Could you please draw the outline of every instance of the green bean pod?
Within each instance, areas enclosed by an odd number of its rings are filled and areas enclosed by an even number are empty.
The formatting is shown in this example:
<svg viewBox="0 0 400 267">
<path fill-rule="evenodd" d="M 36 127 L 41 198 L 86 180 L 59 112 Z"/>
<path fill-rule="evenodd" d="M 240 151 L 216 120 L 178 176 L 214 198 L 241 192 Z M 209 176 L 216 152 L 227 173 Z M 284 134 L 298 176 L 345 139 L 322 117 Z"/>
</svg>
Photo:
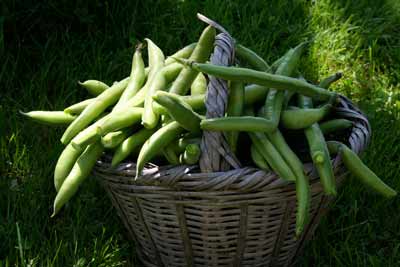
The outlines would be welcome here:
<svg viewBox="0 0 400 267">
<path fill-rule="evenodd" d="M 154 80 L 154 75 L 160 75 L 160 69 L 162 69 L 164 64 L 164 56 L 162 52 L 150 39 L 146 39 L 149 45 L 148 50 L 149 63 L 149 67 L 145 69 L 145 73 L 147 77 L 147 80 L 145 84 L 136 94 L 136 95 L 131 98 L 123 105 L 121 105 L 121 108 L 132 107 L 142 107 L 144 104 L 146 96 L 149 94 L 150 87 Z"/>
<path fill-rule="evenodd" d="M 335 196 L 337 195 L 336 188 L 336 182 L 330 157 L 323 134 L 320 129 L 318 123 L 314 123 L 309 127 L 305 128 L 305 133 L 310 150 L 310 155 L 320 177 L 322 185 L 324 189 L 325 194 Z M 311 98 L 303 96 L 299 96 L 299 106 L 303 108 L 312 108 L 313 104 Z"/>
<path fill-rule="evenodd" d="M 296 223 L 296 235 L 298 236 L 303 230 L 305 224 L 306 224 L 308 217 L 310 198 L 310 190 L 307 175 L 306 177 L 303 164 L 301 161 L 289 146 L 285 140 L 278 128 L 277 130 L 266 134 L 267 137 L 272 144 L 276 149 L 288 166 L 292 171 L 295 176 L 296 182 L 296 193 L 298 204 L 297 216 Z M 260 114 L 261 116 L 265 116 L 265 111 L 261 111 Z"/>
<path fill-rule="evenodd" d="M 197 44 L 189 58 L 190 60 L 198 62 L 205 62 L 209 57 L 213 49 L 214 42 L 215 38 L 215 32 L 216 34 L 215 28 L 211 27 L 212 26 L 207 26 L 203 31 L 199 39 Z M 184 68 L 173 83 L 170 89 L 170 92 L 180 95 L 186 95 L 192 83 L 196 77 L 199 72 L 194 69 Z M 174 56 L 170 58 L 177 58 Z"/>
<path fill-rule="evenodd" d="M 244 93 L 245 95 L 244 88 L 244 84 L 239 82 L 231 82 L 230 85 L 229 95 L 228 99 L 228 103 L 226 112 L 228 117 L 241 116 L 244 108 Z M 236 148 L 239 135 L 239 132 L 229 132 L 229 131 L 225 133 L 227 141 L 233 153 L 236 153 Z"/>
<path fill-rule="evenodd" d="M 200 124 L 201 130 L 218 131 L 236 131 L 241 132 L 239 131 L 246 132 L 271 132 L 277 129 L 275 125 L 273 125 L 271 121 L 263 118 L 258 117 L 246 116 L 242 116 L 240 117 L 227 117 L 219 118 L 203 119 Z"/>
<path fill-rule="evenodd" d="M 71 140 L 70 144 L 76 148 L 77 149 L 83 151 L 88 145 L 100 140 L 101 136 L 100 134 L 99 125 L 103 123 L 108 118 L 107 114 L 80 132 Z"/>
<path fill-rule="evenodd" d="M 307 176 L 305 174 L 303 164 L 297 156 L 293 151 L 288 145 L 279 130 L 278 130 L 268 134 L 267 135 L 271 142 L 282 156 L 287 164 L 294 174 L 296 178 L 296 190 L 297 202 L 296 225 L 296 236 L 299 236 L 302 232 L 306 223 L 307 223 L 309 215 L 309 209 L 310 201 L 311 197 L 309 184 Z"/>
<path fill-rule="evenodd" d="M 185 149 L 183 153 L 180 157 L 180 163 L 182 164 L 193 165 L 198 163 L 201 155 L 201 150 L 199 145 L 197 144 L 188 144 Z"/>
<path fill-rule="evenodd" d="M 285 76 L 263 72 L 245 68 L 233 67 L 229 67 L 210 64 L 193 62 L 195 61 L 176 58 L 176 60 L 191 69 L 221 78 L 226 80 L 257 84 L 260 85 L 274 88 L 280 90 L 284 90 L 293 91 L 313 98 L 314 99 L 322 101 L 327 100 L 337 93 L 332 92 L 302 80 Z"/>
<path fill-rule="evenodd" d="M 268 92 L 268 87 L 253 84 L 245 86 L 245 97 L 244 95 L 245 106 L 250 106 L 256 103 L 263 102 Z M 193 110 L 198 111 L 205 109 L 205 97 L 204 93 L 199 95 L 195 95 L 179 96 L 179 98 L 191 106 Z M 162 114 L 168 114 L 168 111 L 163 107 L 157 103 L 153 103 L 153 107 L 157 113 Z M 134 106 L 133 104 L 129 106 Z"/>
<path fill-rule="evenodd" d="M 110 113 L 104 121 L 98 126 L 101 136 L 104 136 L 109 133 L 117 130 L 132 126 L 133 125 L 139 122 L 142 115 L 144 111 L 143 108 L 132 107 L 134 108 L 129 108 L 123 109 Z"/>
<path fill-rule="evenodd" d="M 171 64 L 176 63 L 173 57 L 185 58 L 189 58 L 193 52 L 197 44 L 197 42 L 195 42 L 188 45 L 177 51 L 173 54 L 167 58 L 165 60 L 165 64 L 166 66 Z"/>
<path fill-rule="evenodd" d="M 265 118 L 271 120 L 274 124 L 278 125 L 280 120 L 281 113 L 285 98 L 285 91 L 282 90 L 270 89 L 266 98 L 265 107 Z M 291 76 L 295 69 L 298 65 L 305 43 L 301 43 L 296 47 L 288 52 L 284 58 L 276 71 L 276 74 L 281 75 L 287 76 Z"/>
<path fill-rule="evenodd" d="M 269 88 L 265 86 L 262 86 L 254 84 L 250 84 L 250 85 L 245 86 L 245 97 L 244 95 L 245 105 L 247 106 L 255 104 L 253 103 L 264 102 L 267 95 L 269 91 Z"/>
<path fill-rule="evenodd" d="M 306 179 L 305 176 L 304 168 L 303 164 L 297 156 L 289 146 L 285 140 L 283 136 L 279 130 L 278 130 L 271 133 L 268 133 L 267 136 L 270 141 L 274 146 L 283 158 L 287 164 L 292 170 L 296 177 L 296 179 L 302 179 L 302 180 Z"/>
<path fill-rule="evenodd" d="M 145 77 L 145 72 L 144 61 L 143 61 L 141 49 L 142 49 L 142 44 L 139 44 L 136 48 L 135 52 L 132 59 L 131 73 L 130 74 L 129 81 L 126 88 L 123 92 L 119 100 L 115 106 L 114 105 L 114 109 L 118 108 L 119 107 L 124 103 L 134 96 L 141 88 L 144 83 L 146 76 Z"/>
<path fill-rule="evenodd" d="M 198 95 L 205 94 L 207 89 L 207 81 L 203 73 L 198 73 L 196 78 L 194 80 L 190 88 L 190 94 L 193 95 Z M 178 64 L 180 63 L 175 63 Z"/>
<path fill-rule="evenodd" d="M 74 104 L 64 109 L 64 112 L 69 114 L 76 115 L 80 114 L 85 108 L 95 100 L 95 98 L 91 98 L 84 100 L 80 102 Z"/>
<path fill-rule="evenodd" d="M 170 143 L 170 145 L 166 146 L 162 151 L 162 153 L 165 158 L 168 162 L 169 164 L 174 165 L 179 165 L 179 158 L 175 152 L 173 148 Z"/>
<path fill-rule="evenodd" d="M 283 55 L 279 58 L 274 61 L 271 65 L 269 71 L 270 72 L 274 73 L 285 59 L 286 59 L 287 56 L 293 52 L 293 48 L 291 48 L 287 50 L 284 55 Z"/>
<path fill-rule="evenodd" d="M 77 137 L 72 140 L 72 145 L 76 147 L 82 148 L 98 140 L 103 136 L 109 133 L 131 126 L 140 121 L 143 112 L 143 108 L 125 108 L 123 109 L 119 109 L 107 115 L 97 122 L 84 130 Z"/>
<path fill-rule="evenodd" d="M 319 124 L 320 129 L 324 135 L 346 129 L 350 128 L 353 126 L 353 122 L 346 119 L 334 119 L 332 120 L 326 121 L 324 122 Z"/>
<path fill-rule="evenodd" d="M 70 142 L 64 149 L 60 155 L 56 164 L 56 166 L 54 172 L 54 182 L 55 188 L 57 192 L 59 191 L 66 177 L 67 177 L 76 161 L 83 151 L 81 149 L 74 147 Z"/>
<path fill-rule="evenodd" d="M 175 64 L 179 64 L 173 59 L 173 57 L 188 58 L 189 58 L 197 43 L 193 43 L 188 45 L 180 50 L 179 50 L 168 58 L 166 58 L 164 62 L 165 62 L 164 66 L 167 67 L 165 71 L 165 75 L 168 82 L 174 80 L 179 73 L 182 68 L 181 66 L 179 67 Z M 145 77 L 148 77 L 150 71 L 150 67 L 149 66 L 144 69 L 144 73 Z M 174 66 L 168 66 L 172 64 L 174 64 Z"/>
<path fill-rule="evenodd" d="M 136 172 L 136 177 L 141 176 L 145 163 L 149 162 L 157 153 L 157 152 L 165 147 L 169 144 L 175 139 L 178 139 L 180 134 L 184 133 L 184 128 L 182 128 L 178 122 L 172 122 L 156 131 L 143 145 L 140 151 L 137 159 Z"/>
<path fill-rule="evenodd" d="M 61 141 L 64 144 L 68 144 L 73 137 L 81 131 L 94 120 L 102 113 L 104 112 L 106 108 L 112 105 L 117 102 L 122 93 L 125 89 L 130 79 L 125 79 L 112 86 L 96 97 L 94 101 L 88 105 L 82 113 L 71 123 L 62 136 Z"/>
<path fill-rule="evenodd" d="M 85 88 L 91 95 L 96 96 L 100 95 L 101 94 L 110 87 L 106 84 L 100 81 L 96 80 L 88 80 L 84 82 L 82 82 L 78 81 L 78 84 Z"/>
<path fill-rule="evenodd" d="M 32 111 L 25 113 L 21 111 L 19 113 L 37 122 L 48 125 L 67 125 L 72 123 L 76 118 L 76 116 L 74 116 L 63 111 Z"/>
<path fill-rule="evenodd" d="M 146 83 L 137 94 L 122 105 L 121 106 L 120 108 L 135 107 L 143 107 L 144 105 L 144 101 L 149 88 L 149 84 L 147 81 Z"/>
<path fill-rule="evenodd" d="M 296 224 L 296 237 L 300 237 L 300 236 L 304 230 L 305 225 L 308 223 L 309 219 L 309 215 L 310 203 L 311 195 L 310 188 L 307 176 L 303 175 L 302 178 L 297 177 L 296 182 L 296 195 L 297 201 Z"/>
<path fill-rule="evenodd" d="M 108 149 L 112 149 L 116 147 L 126 139 L 131 133 L 131 129 L 129 128 L 124 128 L 124 129 L 113 132 L 107 134 L 101 138 L 101 142 L 104 148 Z"/>
<path fill-rule="evenodd" d="M 145 142 L 155 131 L 155 129 L 148 129 L 144 128 L 140 130 L 133 134 L 122 142 L 116 149 L 113 156 L 111 166 L 114 167 L 116 166 L 125 159 L 132 153 L 137 149 L 141 147 Z"/>
<path fill-rule="evenodd" d="M 299 236 L 302 232 L 308 220 L 310 200 L 311 197 L 308 179 L 304 173 L 303 165 L 296 155 L 287 144 L 279 130 L 275 131 L 267 134 L 263 133 L 249 133 L 252 143 L 257 147 L 259 152 L 274 171 L 276 173 L 283 179 L 297 182 L 296 183 L 297 211 L 296 214 L 296 236 Z M 265 116 L 265 112 L 261 112 L 261 115 Z M 246 114 L 250 114 L 247 111 Z"/>
<path fill-rule="evenodd" d="M 164 75 L 162 71 L 161 71 L 164 65 L 164 55 L 160 48 L 147 38 L 146 40 L 148 45 L 149 62 L 152 62 L 152 68 L 149 74 L 150 84 L 149 82 L 149 87 L 144 99 L 144 111 L 142 115 L 142 123 L 145 128 L 151 129 L 156 127 L 158 123 L 160 116 L 153 109 L 153 99 L 152 97 L 157 91 L 165 89 L 166 85 L 166 80 Z"/>
<path fill-rule="evenodd" d="M 185 129 L 192 132 L 200 132 L 200 127 L 201 117 L 187 104 L 174 94 L 161 91 L 156 93 L 153 97 L 154 100 L 165 108 L 167 109 L 169 115 L 176 121 Z"/>
<path fill-rule="evenodd" d="M 252 144 L 250 149 L 251 153 L 251 157 L 255 165 L 259 168 L 265 171 L 270 171 L 270 168 L 267 162 L 266 161 L 257 149 L 255 145 L 253 144 Z"/>
<path fill-rule="evenodd" d="M 329 103 L 319 108 L 308 108 L 304 109 L 286 110 L 283 111 L 281 117 L 281 124 L 284 128 L 289 129 L 304 129 L 309 127 L 313 124 L 318 122 L 324 118 L 330 111 L 332 107 Z"/>
<path fill-rule="evenodd" d="M 268 71 L 271 67 L 265 62 L 263 58 L 258 55 L 257 53 L 250 49 L 238 43 L 235 47 L 235 52 L 237 57 L 241 60 L 245 61 L 253 68 L 260 71 Z"/>
<path fill-rule="evenodd" d="M 176 62 L 175 62 L 168 65 L 165 65 L 162 69 L 163 76 L 165 77 L 166 81 L 167 84 L 173 81 L 174 81 L 181 71 L 183 67 L 182 66 L 182 65 Z"/>
<path fill-rule="evenodd" d="M 362 162 L 358 155 L 345 145 L 339 142 L 333 141 L 328 141 L 327 143 L 329 151 L 333 154 L 336 153 L 341 153 L 343 162 L 346 167 L 355 178 L 359 179 L 362 183 L 384 196 L 390 198 L 397 196 L 397 192 L 390 187 L 385 183 L 371 170 Z"/>
<path fill-rule="evenodd" d="M 332 83 L 336 82 L 338 80 L 343 77 L 343 73 L 339 72 L 336 73 L 332 75 L 327 77 L 321 81 L 319 85 L 320 87 L 328 89 Z"/>
<path fill-rule="evenodd" d="M 201 138 L 199 137 L 183 137 L 178 140 L 177 148 L 179 152 L 180 153 L 184 151 L 186 147 L 190 144 L 193 144 L 200 145 L 201 141 Z"/>
<path fill-rule="evenodd" d="M 54 209 L 53 213 L 50 217 L 54 217 L 64 205 L 66 202 L 70 200 L 72 196 L 76 193 L 79 187 L 82 183 L 90 174 L 97 160 L 101 155 L 104 149 L 99 141 L 87 147 L 85 151 L 81 154 L 72 168 L 71 171 L 62 184 L 56 196 L 54 203 Z"/>
<path fill-rule="evenodd" d="M 189 134 L 185 135 L 178 139 L 173 141 L 170 145 L 173 149 L 174 152 L 179 155 L 182 155 L 185 149 L 188 144 L 195 144 L 200 145 L 201 141 L 200 134 L 197 136 L 196 137 L 191 134 L 193 133 L 187 133 Z M 166 125 L 165 123 L 164 127 Z"/>
<path fill-rule="evenodd" d="M 149 87 L 149 89 L 145 97 L 144 102 L 144 111 L 142 117 L 142 125 L 146 128 L 151 129 L 156 127 L 158 123 L 160 118 L 160 114 L 157 113 L 153 108 L 153 97 L 156 92 L 165 89 L 166 83 L 166 81 L 164 76 L 162 72 L 158 72 L 155 76 L 153 81 Z"/>
<path fill-rule="evenodd" d="M 257 132 L 250 132 L 248 133 L 253 144 L 258 148 L 260 153 L 270 166 L 274 172 L 278 174 L 282 179 L 290 181 L 295 181 L 296 177 L 291 169 L 284 160 L 281 155 L 267 137 L 265 133 Z"/>
</svg>

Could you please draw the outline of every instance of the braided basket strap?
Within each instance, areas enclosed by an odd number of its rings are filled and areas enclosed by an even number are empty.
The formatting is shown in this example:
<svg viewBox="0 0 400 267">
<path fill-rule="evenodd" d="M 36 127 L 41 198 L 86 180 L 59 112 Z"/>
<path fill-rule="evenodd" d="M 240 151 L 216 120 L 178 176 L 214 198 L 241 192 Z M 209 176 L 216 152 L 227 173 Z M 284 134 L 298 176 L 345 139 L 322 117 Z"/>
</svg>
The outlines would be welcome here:
<svg viewBox="0 0 400 267">
<path fill-rule="evenodd" d="M 360 154 L 368 145 L 370 140 L 371 132 L 371 128 L 368 120 L 364 114 L 347 98 L 344 96 L 340 96 L 339 101 L 340 99 L 340 105 L 335 108 L 335 113 L 340 117 L 353 121 L 354 125 L 348 141 L 352 150 L 358 154 Z"/>
<path fill-rule="evenodd" d="M 228 170 L 231 166 L 236 169 L 240 167 L 240 163 L 235 156 L 230 150 L 228 143 L 226 141 L 222 132 L 204 131 L 201 145 L 202 155 L 200 159 L 200 168 L 202 172 L 207 172 L 224 171 Z M 228 96 L 228 85 L 226 81 L 209 75 L 209 79 L 205 104 L 207 110 L 206 114 L 206 118 L 210 118 L 223 117 L 227 106 Z M 230 35 L 224 32 L 217 35 L 215 41 L 215 46 L 214 51 L 211 57 L 211 63 L 217 65 L 230 66 L 234 60 L 234 41 Z"/>
</svg>

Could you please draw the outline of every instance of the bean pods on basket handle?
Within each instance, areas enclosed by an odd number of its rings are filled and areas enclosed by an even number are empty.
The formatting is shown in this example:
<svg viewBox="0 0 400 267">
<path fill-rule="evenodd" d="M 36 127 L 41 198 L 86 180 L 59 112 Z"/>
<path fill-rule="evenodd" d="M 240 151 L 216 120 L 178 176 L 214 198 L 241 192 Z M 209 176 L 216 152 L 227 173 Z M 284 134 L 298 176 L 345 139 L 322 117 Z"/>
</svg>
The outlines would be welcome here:
<svg viewBox="0 0 400 267">
<path fill-rule="evenodd" d="M 240 164 L 234 154 L 232 153 L 228 144 L 224 137 L 223 133 L 210 131 L 203 131 L 203 137 L 201 145 L 202 154 L 199 163 L 201 171 L 206 172 L 223 171 L 228 170 L 231 166 L 234 168 L 239 168 Z M 205 103 L 207 111 L 206 114 L 206 118 L 224 117 L 224 116 L 228 98 L 228 86 L 226 81 L 212 76 L 208 76 L 209 80 L 207 88 L 207 95 Z M 223 32 L 216 36 L 214 45 L 215 45 L 211 59 L 211 63 L 216 65 L 229 66 L 234 62 L 234 40 L 219 24 L 201 15 L 198 15 L 199 18 L 222 31 Z"/>
</svg>

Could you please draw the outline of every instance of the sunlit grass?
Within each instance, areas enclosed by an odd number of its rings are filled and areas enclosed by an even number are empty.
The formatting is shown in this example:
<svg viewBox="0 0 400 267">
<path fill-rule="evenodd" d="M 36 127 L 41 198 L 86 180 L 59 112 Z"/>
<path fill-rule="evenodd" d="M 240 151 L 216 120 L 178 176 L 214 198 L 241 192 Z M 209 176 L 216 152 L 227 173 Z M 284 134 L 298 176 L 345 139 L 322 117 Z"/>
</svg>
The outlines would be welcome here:
<svg viewBox="0 0 400 267">
<path fill-rule="evenodd" d="M 125 233 L 107 197 L 96 181 L 90 180 L 82 187 L 79 193 L 56 219 L 50 219 L 52 202 L 55 195 L 52 175 L 55 162 L 62 148 L 59 142 L 63 129 L 37 125 L 20 117 L 17 112 L 37 109 L 58 110 L 88 96 L 78 85 L 76 81 L 95 78 L 110 83 L 128 75 L 133 45 L 147 36 L 163 48 L 166 55 L 195 40 L 204 25 L 195 18 L 196 11 L 215 19 L 227 28 L 238 41 L 254 49 L 270 63 L 303 40 L 313 40 L 302 63 L 302 71 L 314 82 L 341 69 L 346 76 L 332 87 L 352 98 L 368 113 L 373 130 L 371 145 L 362 158 L 379 176 L 400 191 L 399 166 L 400 138 L 399 126 L 400 32 L 400 6 L 398 1 L 260 1 L 215 1 L 156 1 L 153 5 L 143 1 L 130 1 L 123 5 L 117 1 L 103 2 L 91 1 L 85 6 L 79 1 L 35 3 L 29 5 L 11 0 L 3 3 L 5 12 L 0 17 L 0 94 L 0 266 L 126 266 L 137 262 L 132 243 L 126 239 Z M 306 248 L 303 266 L 398 266 L 400 261 L 399 200 L 387 201 L 360 186 L 350 178 L 342 190 L 331 212 L 318 229 L 315 239 Z"/>
</svg>

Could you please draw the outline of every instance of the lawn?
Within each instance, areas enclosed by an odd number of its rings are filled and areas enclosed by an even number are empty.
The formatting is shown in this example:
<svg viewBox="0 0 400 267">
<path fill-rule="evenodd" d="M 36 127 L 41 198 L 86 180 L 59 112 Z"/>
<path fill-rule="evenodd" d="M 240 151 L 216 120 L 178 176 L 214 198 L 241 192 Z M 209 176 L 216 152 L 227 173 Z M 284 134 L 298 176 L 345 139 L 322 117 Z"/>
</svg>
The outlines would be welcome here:
<svg viewBox="0 0 400 267">
<path fill-rule="evenodd" d="M 355 101 L 367 114 L 373 129 L 371 144 L 363 155 L 363 160 L 386 182 L 400 192 L 400 126 L 399 121 L 400 99 L 400 2 L 395 0 L 367 1 L 324 0 L 262 1 L 173 1 L 109 1 L 27 1 L 5 0 L 0 3 L 0 225 L 0 266 L 140 266 L 135 256 L 133 244 L 125 239 L 125 232 L 103 190 L 93 178 L 89 180 L 59 216 L 49 219 L 55 194 L 52 175 L 56 160 L 63 147 L 58 140 L 64 129 L 46 127 L 26 120 L 18 114 L 18 110 L 58 110 L 88 96 L 77 84 L 77 80 L 97 79 L 110 83 L 128 75 L 134 44 L 146 37 L 150 38 L 169 54 L 188 43 L 195 41 L 204 25 L 195 18 L 196 12 L 200 12 L 220 22 L 238 41 L 255 50 L 270 63 L 303 40 L 313 40 L 302 62 L 302 70 L 308 79 L 316 81 L 339 70 L 343 71 L 345 77 L 332 87 Z M 349 177 L 327 217 L 323 219 L 314 239 L 306 247 L 300 266 L 400 266 L 400 198 L 388 201 L 360 186 Z"/>
</svg>

